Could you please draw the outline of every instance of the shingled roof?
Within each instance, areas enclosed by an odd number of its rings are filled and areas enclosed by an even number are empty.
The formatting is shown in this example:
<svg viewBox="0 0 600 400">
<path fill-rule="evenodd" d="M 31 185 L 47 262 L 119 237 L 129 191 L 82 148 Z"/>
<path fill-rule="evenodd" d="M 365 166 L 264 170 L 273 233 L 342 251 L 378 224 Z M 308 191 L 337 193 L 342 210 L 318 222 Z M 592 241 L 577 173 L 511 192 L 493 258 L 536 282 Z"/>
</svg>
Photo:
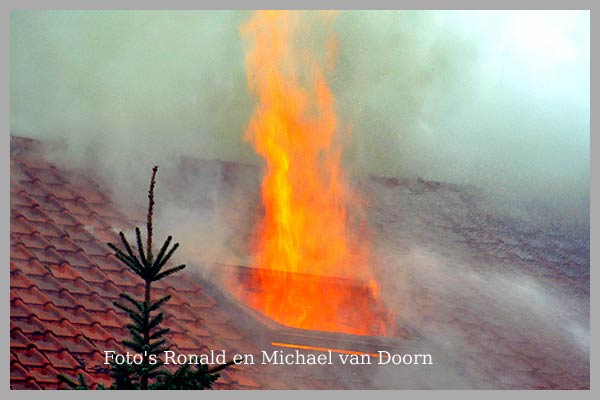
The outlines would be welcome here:
<svg viewBox="0 0 600 400">
<path fill-rule="evenodd" d="M 109 383 L 108 371 L 103 363 L 103 350 L 124 351 L 120 341 L 126 336 L 126 316 L 111 304 L 124 291 L 142 294 L 143 284 L 113 256 L 106 242 L 118 242 L 117 230 L 129 231 L 143 222 L 143 216 L 114 203 L 103 187 L 84 173 L 51 165 L 37 150 L 37 141 L 11 136 L 10 372 L 12 389 L 61 389 L 57 374 L 72 376 L 83 373 L 91 384 Z M 452 296 L 461 296 L 460 303 L 429 294 L 437 288 L 414 286 L 406 295 L 411 303 L 407 314 L 420 329 L 404 329 L 395 343 L 368 337 L 360 339 L 286 329 L 264 320 L 230 299 L 210 282 L 187 271 L 157 284 L 156 295 L 173 295 L 165 310 L 172 349 L 186 353 L 203 353 L 209 349 L 256 354 L 276 340 L 306 344 L 329 343 L 336 347 L 348 341 L 350 346 L 366 350 L 400 345 L 407 349 L 434 348 L 423 336 L 450 332 L 465 345 L 465 351 L 453 360 L 438 358 L 440 376 L 405 369 L 402 376 L 374 368 L 323 368 L 295 366 L 236 366 L 223 372 L 214 388 L 241 389 L 460 387 L 477 388 L 589 388 L 589 356 L 565 347 L 572 339 L 544 332 L 519 331 L 494 319 L 497 300 L 466 286 Z M 524 278 L 532 276 L 580 297 L 589 312 L 589 230 L 567 229 L 567 233 L 552 229 L 534 231 L 531 225 L 517 220 L 498 219 L 488 214 L 454 187 L 426 181 L 402 182 L 394 178 L 380 178 L 369 183 L 382 194 L 371 209 L 371 222 L 400 250 L 411 240 L 434 246 L 446 255 L 455 250 L 461 254 L 471 254 L 476 261 L 489 267 L 478 279 L 491 279 L 491 265 L 514 270 Z M 431 266 L 425 264 L 418 268 L 427 271 Z M 457 280 L 443 285 L 463 284 Z"/>
</svg>

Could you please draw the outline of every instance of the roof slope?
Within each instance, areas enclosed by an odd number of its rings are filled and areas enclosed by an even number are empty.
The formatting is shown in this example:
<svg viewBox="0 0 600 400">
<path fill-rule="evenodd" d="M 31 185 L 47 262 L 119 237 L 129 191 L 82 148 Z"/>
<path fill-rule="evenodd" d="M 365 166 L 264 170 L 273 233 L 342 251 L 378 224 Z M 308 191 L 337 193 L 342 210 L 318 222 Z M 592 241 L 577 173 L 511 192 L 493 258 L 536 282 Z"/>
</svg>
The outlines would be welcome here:
<svg viewBox="0 0 600 400">
<path fill-rule="evenodd" d="M 127 315 L 112 305 L 122 292 L 143 296 L 144 284 L 114 256 L 106 243 L 119 243 L 117 232 L 131 233 L 133 227 L 143 225 L 144 217 L 129 209 L 126 216 L 109 197 L 101 186 L 82 173 L 60 169 L 46 161 L 38 150 L 39 142 L 24 138 L 11 136 L 10 317 L 10 384 L 12 389 L 64 389 L 56 376 L 61 373 L 75 378 L 80 372 L 93 387 L 99 383 L 110 384 L 109 370 L 104 363 L 104 350 L 127 352 L 120 342 L 127 336 Z M 270 341 L 285 337 L 277 324 L 265 325 L 243 306 L 235 304 L 209 282 L 187 270 L 155 283 L 153 293 L 157 298 L 170 294 L 172 299 L 163 307 L 166 327 L 171 329 L 167 339 L 171 349 L 177 353 L 196 354 L 225 350 L 228 355 L 239 353 L 258 355 L 262 349 L 275 351 Z M 369 371 L 362 368 L 323 368 L 294 365 L 263 365 L 235 365 L 221 372 L 221 377 L 213 387 L 217 389 L 312 389 L 368 388 L 377 386 L 368 375 Z M 301 332 L 300 338 L 312 340 Z"/>
<path fill-rule="evenodd" d="M 121 341 L 126 335 L 126 315 L 111 305 L 123 291 L 143 294 L 143 283 L 111 254 L 106 242 L 119 243 L 114 227 L 127 228 L 134 225 L 104 194 L 98 185 L 75 173 L 62 171 L 24 150 L 30 142 L 21 138 L 13 138 L 11 159 L 10 306 L 11 313 L 10 338 L 11 388 L 54 389 L 60 387 L 56 375 L 62 373 L 72 377 L 82 372 L 90 383 L 110 383 L 103 357 L 103 350 L 124 351 Z M 234 327 L 224 311 L 217 309 L 216 301 L 204 291 L 201 285 L 183 274 L 156 283 L 155 296 L 170 294 L 172 298 L 165 307 L 165 323 L 171 330 L 169 338 L 174 350 L 189 353 L 203 353 L 207 348 L 234 351 L 256 352 L 254 344 Z M 247 368 L 234 367 L 235 371 L 224 371 L 215 388 L 258 388 L 269 387 L 265 379 L 260 380 Z"/>
<path fill-rule="evenodd" d="M 383 259 L 402 264 L 403 271 L 389 271 L 390 290 L 404 293 L 394 308 L 423 334 L 445 345 L 435 356 L 443 372 L 434 378 L 432 371 L 350 368 L 240 366 L 224 371 L 215 388 L 451 388 L 589 388 L 589 345 L 584 328 L 589 327 L 589 230 L 568 227 L 540 227 L 520 218 L 498 218 L 462 188 L 426 181 L 404 182 L 394 178 L 376 178 L 367 185 L 376 195 L 368 216 L 376 230 Z M 41 158 L 31 140 L 11 137 L 11 230 L 10 295 L 11 307 L 10 344 L 11 388 L 58 388 L 57 372 L 73 376 L 82 371 L 91 383 L 109 382 L 102 351 L 121 350 L 126 316 L 111 305 L 124 290 L 141 294 L 144 285 L 111 254 L 106 242 L 119 242 L 116 231 L 131 232 L 133 225 L 142 225 L 144 216 L 116 206 L 103 189 L 84 174 L 58 169 Z M 171 329 L 170 340 L 175 350 L 187 353 L 204 353 L 209 349 L 256 354 L 274 341 L 289 339 L 309 345 L 324 338 L 303 331 L 280 333 L 276 327 L 263 328 L 249 312 L 231 303 L 210 284 L 185 271 L 157 284 L 156 296 L 168 294 L 174 296 L 165 308 L 166 325 Z M 202 172 L 214 178 L 215 172 L 208 163 L 187 161 L 184 177 L 196 180 Z M 557 299 L 576 299 L 568 306 L 537 297 L 539 287 L 559 292 Z M 236 178 L 234 165 L 224 165 L 223 180 L 257 186 L 245 176 Z M 569 325 L 579 317 L 567 319 L 555 310 L 559 306 L 585 316 L 579 325 Z M 406 349 L 430 348 L 430 344 L 416 339 Z M 421 251 L 397 260 L 412 248 Z M 241 231 L 248 224 L 237 221 Z M 447 362 L 436 355 L 447 354 Z M 405 277 L 393 283 L 395 275 Z M 457 374 L 445 374 L 452 368 Z"/>
</svg>

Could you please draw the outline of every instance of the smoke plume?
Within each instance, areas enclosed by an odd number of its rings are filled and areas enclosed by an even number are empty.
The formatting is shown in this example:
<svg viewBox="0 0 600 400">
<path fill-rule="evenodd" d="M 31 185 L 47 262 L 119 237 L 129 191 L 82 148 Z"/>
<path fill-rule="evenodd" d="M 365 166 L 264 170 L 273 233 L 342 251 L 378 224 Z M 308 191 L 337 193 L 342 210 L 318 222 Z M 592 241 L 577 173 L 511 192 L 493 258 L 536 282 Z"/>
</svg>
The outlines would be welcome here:
<svg viewBox="0 0 600 400">
<path fill-rule="evenodd" d="M 479 186 L 506 199 L 534 200 L 560 214 L 586 221 L 589 212 L 589 12 L 478 12 L 474 11 L 388 12 L 349 11 L 340 13 L 336 20 L 339 60 L 331 78 L 342 119 L 352 129 L 345 158 L 355 171 L 432 179 Z M 250 17 L 248 12 L 203 11 L 16 11 L 11 16 L 11 133 L 33 137 L 63 139 L 68 151 L 57 154 L 57 160 L 76 162 L 129 183 L 130 178 L 147 175 L 148 167 L 155 163 L 170 165 L 181 155 L 259 163 L 259 159 L 242 137 L 252 109 L 252 100 L 247 93 L 239 26 Z"/>
</svg>

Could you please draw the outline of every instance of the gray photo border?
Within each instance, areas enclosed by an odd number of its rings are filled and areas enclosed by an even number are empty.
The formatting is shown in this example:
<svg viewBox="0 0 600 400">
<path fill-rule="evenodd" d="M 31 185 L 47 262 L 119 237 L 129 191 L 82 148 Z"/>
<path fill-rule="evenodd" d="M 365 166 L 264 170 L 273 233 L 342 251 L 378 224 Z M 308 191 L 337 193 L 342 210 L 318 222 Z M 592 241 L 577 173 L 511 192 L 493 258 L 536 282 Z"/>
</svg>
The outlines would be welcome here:
<svg viewBox="0 0 600 400">
<path fill-rule="evenodd" d="M 5 0 L 0 3 L 2 14 L 1 69 L 3 73 L 0 79 L 2 98 L 1 120 L 4 132 L 1 136 L 0 148 L 2 164 L 0 168 L 0 184 L 4 188 L 0 195 L 2 231 L 0 235 L 0 260 L 5 269 L 2 290 L 6 304 L 0 311 L 5 334 L 1 336 L 1 353 L 4 360 L 0 367 L 3 378 L 0 399 L 36 398 L 55 399 L 84 397 L 101 398 L 107 397 L 109 393 L 100 391 L 86 392 L 70 391 L 10 391 L 9 353 L 10 349 L 10 283 L 9 274 L 10 244 L 10 189 L 10 153 L 9 50 L 10 16 L 12 10 L 35 9 L 201 9 L 213 10 L 220 9 L 415 9 L 580 9 L 593 10 L 593 2 L 589 0 L 516 0 L 492 1 L 456 0 L 451 2 L 440 0 L 372 0 L 368 1 L 350 0 L 343 1 L 321 0 L 307 0 L 300 2 L 289 0 L 222 0 L 218 2 L 203 0 L 147 0 L 142 2 L 133 0 L 46 0 Z M 591 390 L 587 391 L 471 391 L 467 390 L 453 391 L 440 390 L 432 391 L 273 391 L 243 391 L 177 392 L 176 397 L 193 398 L 204 395 L 213 398 L 264 398 L 279 399 L 283 396 L 302 399 L 314 396 L 360 398 L 367 396 L 396 398 L 407 395 L 429 398 L 446 398 L 468 399 L 513 397 L 518 398 L 552 398 L 561 399 L 567 397 L 588 398 L 593 395 L 597 386 L 591 374 Z M 152 392 L 147 393 L 137 392 L 131 394 L 134 398 L 155 399 L 163 398 L 166 393 Z M 598 218 L 592 207 L 590 211 L 590 241 L 598 227 Z M 597 299 L 597 285 L 591 279 L 591 311 Z M 590 313 L 590 332 L 598 332 L 599 319 Z M 598 188 L 592 180 L 590 190 L 590 207 L 597 195 Z M 590 245 L 590 267 L 598 255 L 597 249 Z M 594 175 L 600 164 L 592 159 L 589 163 Z M 591 335 L 590 349 L 598 345 L 598 337 Z M 591 23 L 591 36 L 594 37 L 594 12 L 590 12 Z M 598 365 L 596 358 L 591 354 L 589 366 Z M 594 53 L 591 48 L 591 64 L 596 64 Z M 592 92 L 597 92 L 595 82 L 592 78 Z M 591 141 L 591 153 L 595 150 L 594 142 Z M 590 106 L 594 104 L 591 95 Z M 591 115 L 595 115 L 593 107 Z"/>
</svg>

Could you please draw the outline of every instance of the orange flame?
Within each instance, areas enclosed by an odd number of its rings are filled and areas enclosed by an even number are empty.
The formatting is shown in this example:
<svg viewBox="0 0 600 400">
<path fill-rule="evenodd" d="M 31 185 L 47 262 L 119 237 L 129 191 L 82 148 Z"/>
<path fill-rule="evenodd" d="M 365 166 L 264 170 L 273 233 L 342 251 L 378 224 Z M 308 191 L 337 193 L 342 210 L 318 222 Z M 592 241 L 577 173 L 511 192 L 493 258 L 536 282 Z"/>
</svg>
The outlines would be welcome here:
<svg viewBox="0 0 600 400">
<path fill-rule="evenodd" d="M 325 79 L 325 72 L 333 69 L 337 45 L 329 30 L 322 49 L 311 51 L 310 35 L 299 35 L 300 23 L 307 14 L 287 11 L 257 11 L 241 31 L 250 44 L 246 52 L 246 65 L 249 90 L 257 96 L 258 104 L 245 136 L 267 163 L 262 185 L 263 219 L 257 230 L 254 261 L 257 266 L 254 277 L 260 289 L 247 300 L 251 306 L 284 325 L 301 328 L 359 334 L 385 334 L 385 325 L 375 310 L 379 305 L 376 281 L 372 277 L 368 262 L 368 250 L 364 236 L 359 241 L 352 238 L 347 205 L 357 202 L 346 184 L 341 165 L 341 147 L 338 136 L 339 122 L 336 114 L 334 97 Z M 332 276 L 363 282 L 363 286 L 335 284 Z M 328 29 L 333 21 L 331 12 L 318 15 Z M 309 274 L 311 279 L 297 279 L 304 274 Z"/>
</svg>

